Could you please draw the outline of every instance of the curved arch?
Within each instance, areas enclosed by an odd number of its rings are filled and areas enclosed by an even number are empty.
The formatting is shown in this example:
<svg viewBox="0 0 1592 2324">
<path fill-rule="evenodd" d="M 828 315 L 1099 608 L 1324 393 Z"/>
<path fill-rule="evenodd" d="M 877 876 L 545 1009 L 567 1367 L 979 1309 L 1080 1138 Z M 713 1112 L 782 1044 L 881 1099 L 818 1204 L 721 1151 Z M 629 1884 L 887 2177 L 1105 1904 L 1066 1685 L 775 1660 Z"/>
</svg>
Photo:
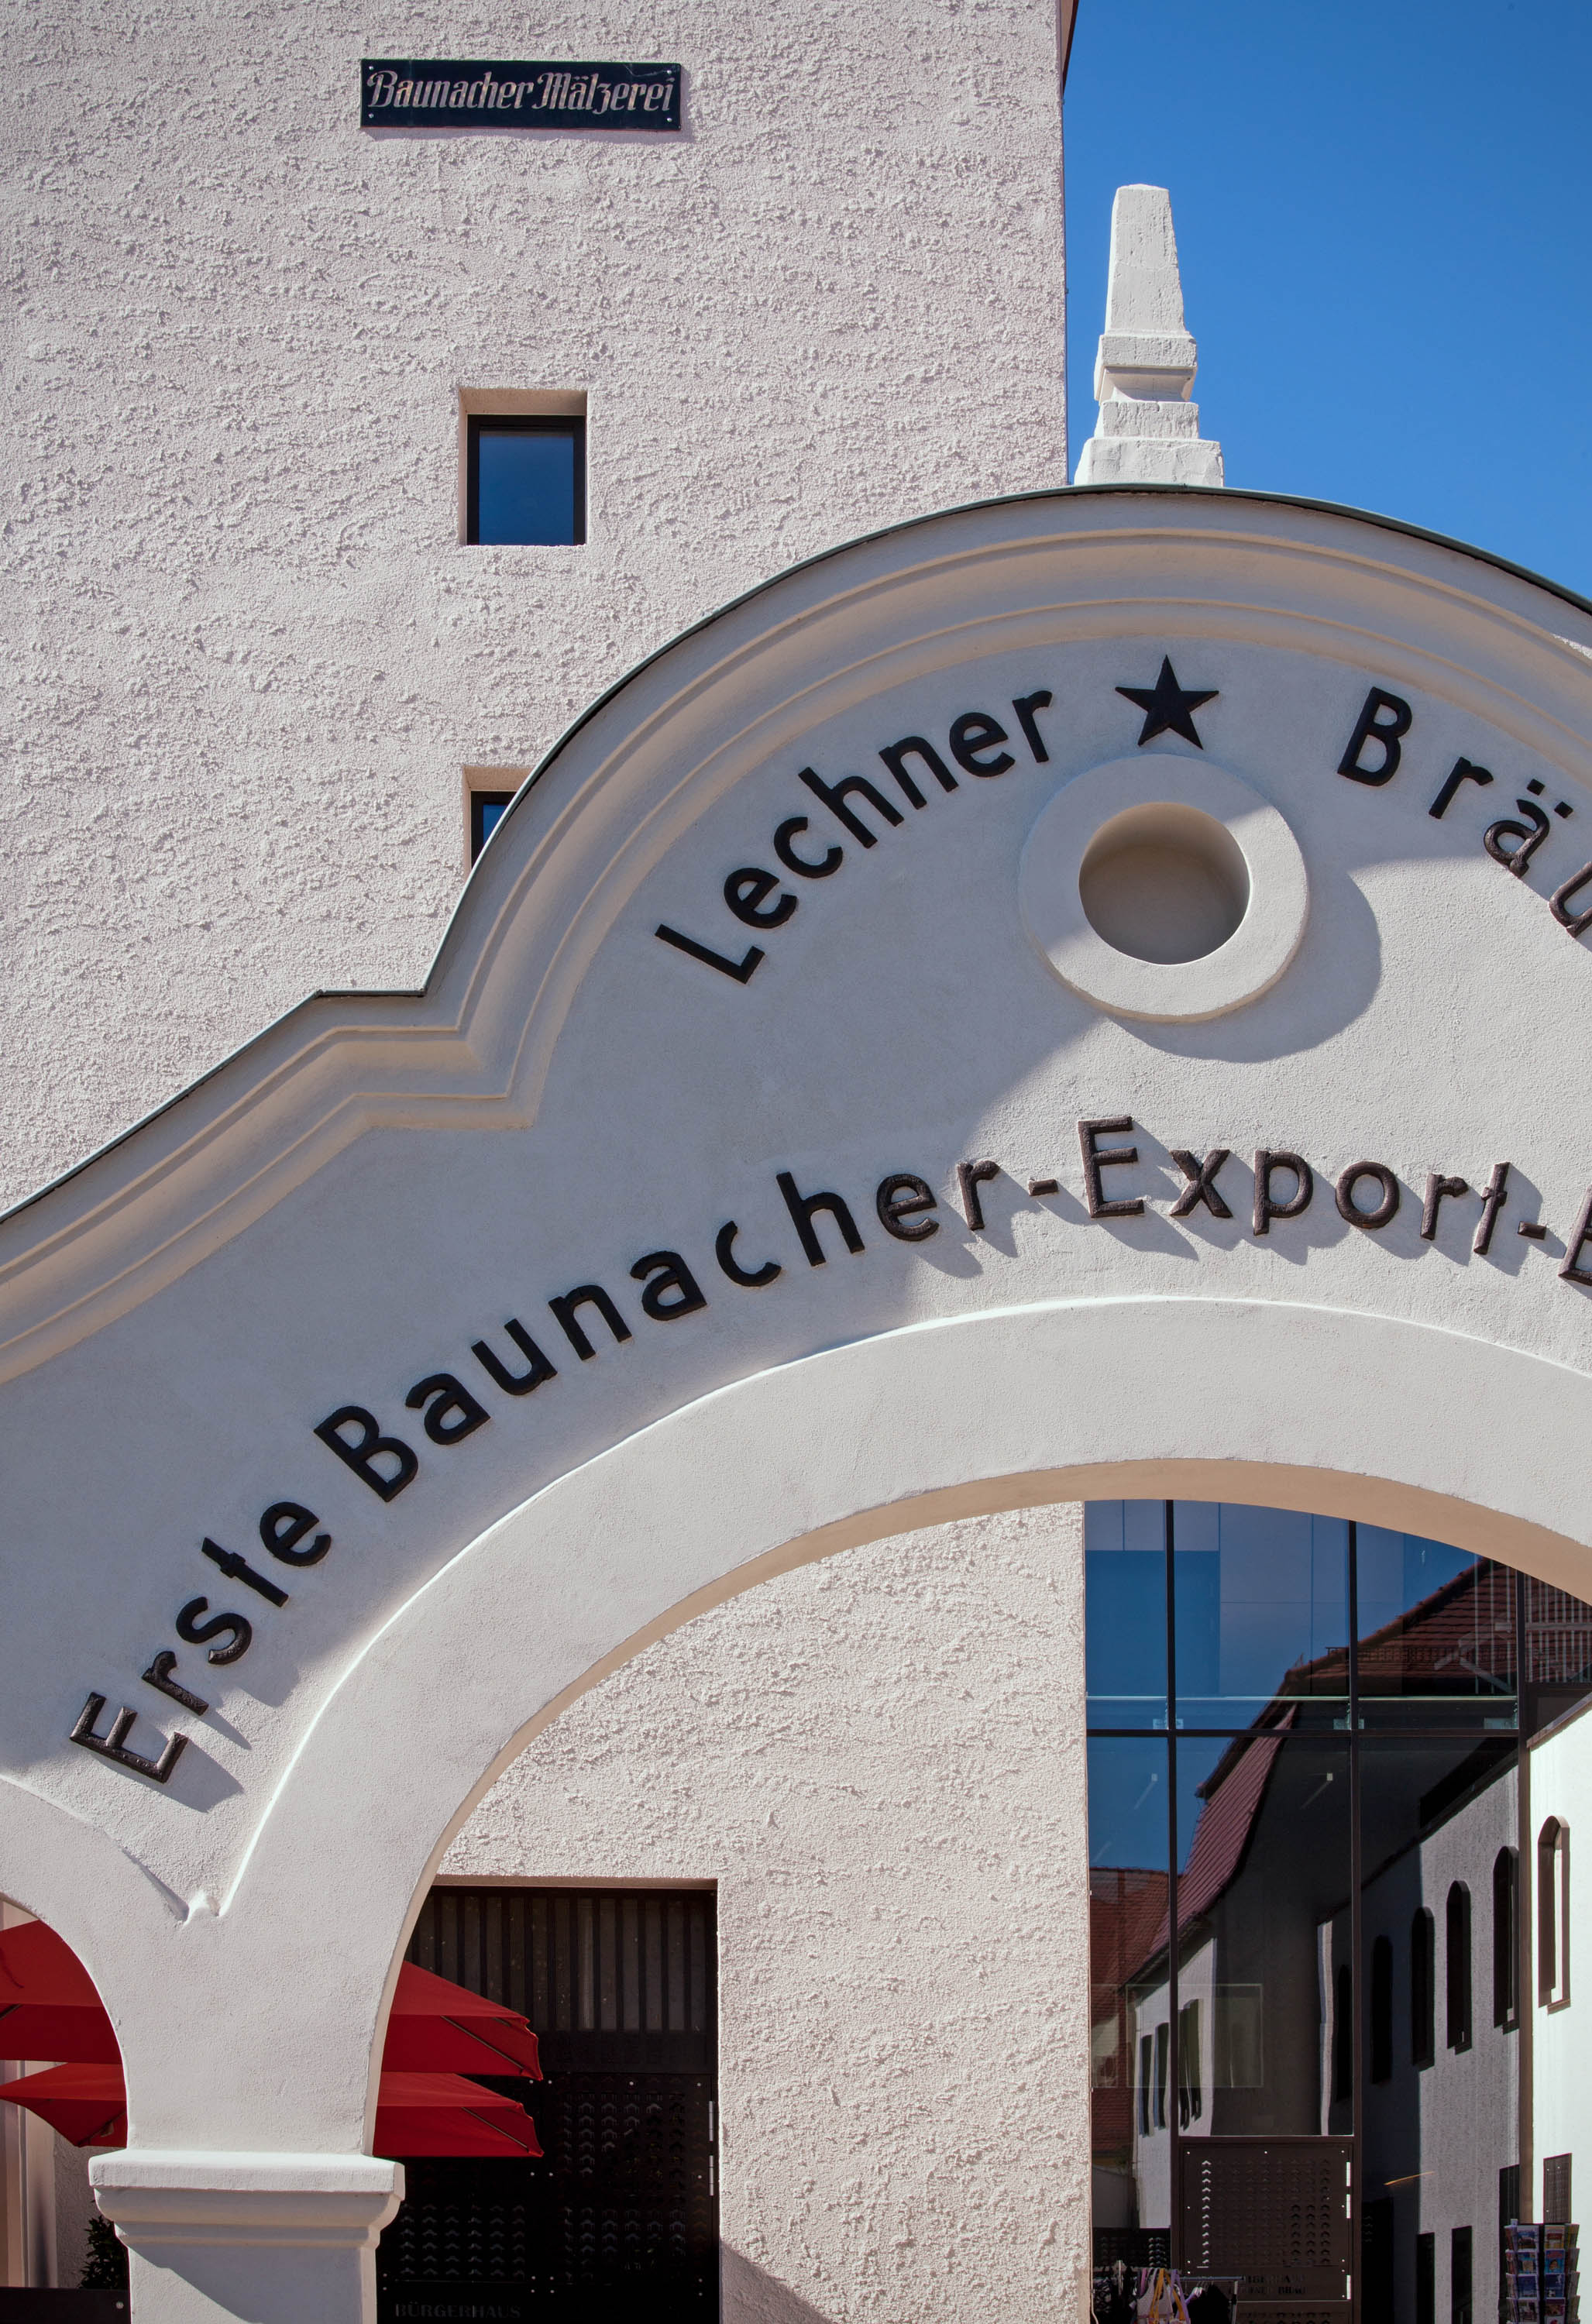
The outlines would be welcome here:
<svg viewBox="0 0 1592 2324">
<path fill-rule="evenodd" d="M 216 2136 L 348 2151 L 361 2144 L 386 2000 L 417 1902 L 450 1837 L 498 1774 L 568 1702 L 642 1646 L 708 1606 L 795 1565 L 916 1526 L 989 1510 L 1128 1492 L 1235 1499 L 1348 1515 L 1450 1540 L 1592 1595 L 1585 1484 L 1569 1463 L 1551 1477 L 1512 1452 L 1526 1425 L 1564 1446 L 1592 1443 L 1592 1379 L 1536 1358 L 1394 1319 L 1275 1303 L 1146 1300 L 1047 1305 L 907 1328 L 826 1351 L 718 1390 L 566 1475 L 490 1528 L 412 1598 L 351 1666 L 301 1745 L 214 1929 L 217 1972 L 291 2012 L 304 2070 L 290 2091 L 270 2089 L 260 2069 L 279 2035 L 270 2007 L 261 2008 L 227 2059 L 207 2061 L 207 2101 Z M 281 1950 L 317 1919 L 329 1886 L 340 1893 L 339 1975 L 322 1989 L 281 1984 Z M 163 2110 L 186 2098 L 168 2060 L 152 2104 Z M 1485 1405 L 1496 1425 L 1477 1431 L 1470 1416 Z"/>
</svg>

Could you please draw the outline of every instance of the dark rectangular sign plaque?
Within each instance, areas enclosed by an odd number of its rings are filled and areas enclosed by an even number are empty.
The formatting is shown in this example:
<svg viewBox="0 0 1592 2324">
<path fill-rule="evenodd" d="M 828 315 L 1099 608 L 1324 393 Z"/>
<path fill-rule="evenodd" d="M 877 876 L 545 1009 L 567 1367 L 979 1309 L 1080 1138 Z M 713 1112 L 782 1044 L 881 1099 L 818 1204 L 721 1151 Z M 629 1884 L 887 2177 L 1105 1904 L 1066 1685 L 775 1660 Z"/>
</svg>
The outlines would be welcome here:
<svg viewBox="0 0 1592 2324">
<path fill-rule="evenodd" d="M 662 132 L 679 131 L 681 69 L 675 63 L 614 63 L 433 60 L 364 60 L 361 67 L 361 125 L 364 127 L 627 129 Z"/>
</svg>

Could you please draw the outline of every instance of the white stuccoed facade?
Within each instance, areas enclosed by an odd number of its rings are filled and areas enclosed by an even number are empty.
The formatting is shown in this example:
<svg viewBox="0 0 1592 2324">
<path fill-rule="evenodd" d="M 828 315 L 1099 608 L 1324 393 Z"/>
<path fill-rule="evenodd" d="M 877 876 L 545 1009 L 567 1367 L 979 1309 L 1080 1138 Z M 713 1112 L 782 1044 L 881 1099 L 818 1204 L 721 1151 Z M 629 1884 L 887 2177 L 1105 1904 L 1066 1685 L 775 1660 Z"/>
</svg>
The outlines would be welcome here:
<svg viewBox="0 0 1592 2324">
<path fill-rule="evenodd" d="M 465 769 L 512 788 L 589 703 L 666 640 L 789 563 L 927 509 L 1066 481 L 1059 42 L 1056 0 L 818 10 L 713 0 L 654 17 L 601 1 L 538 14 L 360 16 L 340 5 L 222 15 L 165 5 L 110 28 L 62 7 L 14 14 L 0 30 L 8 171 L 0 202 L 16 263 L 4 399 L 10 503 L 0 545 L 0 606 L 14 670 L 0 713 L 6 825 L 0 1201 L 31 1194 L 318 987 L 397 988 L 423 981 L 466 870 Z M 1037 2313 L 1070 2298 L 1083 2260 L 1078 2118 L 1059 2136 L 1055 2055 L 1082 2043 L 1081 2006 L 1054 2014 L 1049 1932 L 1083 1847 L 1079 1708 L 1063 1681 L 1080 1573 L 1068 1512 L 1016 1523 L 1033 1572 L 989 1598 L 1000 1551 L 973 1526 L 864 1554 L 870 1621 L 842 1638 L 834 1586 L 795 1575 L 663 1643 L 556 1730 L 585 1804 L 549 1838 L 485 1810 L 492 1863 L 525 1876 L 722 1878 L 721 1921 L 740 1964 L 724 2024 L 726 2316 L 874 2312 L 920 2264 L 948 2272 L 971 2308 L 1009 2282 L 1014 2248 Z M 778 1846 L 806 1776 L 704 1721 L 696 1655 L 744 1659 L 798 1637 L 827 1675 L 829 1779 L 855 1803 L 821 1873 L 837 1926 L 856 1918 L 842 1966 L 895 2030 L 890 2056 L 821 2069 L 821 2025 L 775 2063 L 766 2037 L 810 2008 L 809 1922 Z M 686 67 L 683 135 L 361 134 L 358 58 L 417 51 L 462 55 L 677 56 Z M 460 391 L 582 392 L 589 437 L 587 543 L 574 549 L 460 546 Z M 970 1987 L 965 1914 L 1021 1919 L 1028 1969 L 999 1976 L 1000 2054 L 1023 2073 L 1030 2119 L 990 2233 L 971 2232 L 957 2189 L 998 2138 L 998 2091 L 973 2060 L 991 2005 Z M 899 1789 L 879 1790 L 881 1731 L 911 1737 L 912 1781 L 937 1803 L 942 1862 L 980 1867 L 908 1984 L 891 1969 L 919 1918 Z M 934 1609 L 955 1612 L 957 1692 L 971 1721 L 1054 1731 L 1058 1754 L 1024 1763 L 1010 1747 L 967 1789 L 964 1731 L 933 1720 Z M 56 2227 L 15 2226 L 14 2280 L 77 2282 L 87 2158 L 59 2144 Z M 783 2190 L 811 2165 L 822 2103 L 850 2123 L 810 2203 Z M 50 2132 L 8 2109 L 0 2131 L 36 2153 L 26 2201 L 41 2219 Z M 675 1805 L 659 1831 L 636 1828 L 640 1772 Z M 619 1759 L 601 1721 L 633 1710 L 642 1684 L 649 1714 Z M 917 2054 L 912 2021 L 926 1994 L 943 2030 Z M 748 1880 L 787 1908 L 758 1907 L 749 1955 Z M 692 1788 L 714 1812 L 690 1826 Z"/>
<path fill-rule="evenodd" d="M 0 1199 L 18 1199 L 167 1098 L 315 988 L 413 986 L 425 976 L 466 869 L 462 770 L 533 767 L 573 717 L 646 654 L 738 593 L 813 552 L 932 508 L 1066 481 L 1061 124 L 1057 0 L 811 7 L 788 0 L 686 0 L 665 15 L 617 5 L 362 14 L 338 0 L 216 12 L 160 0 L 128 21 L 57 4 L 11 12 L 0 30 L 0 223 L 13 254 L 4 401 L 7 512 L 0 545 L 0 610 L 11 673 L 0 710 L 8 973 L 0 1003 Z M 686 69 L 683 134 L 360 132 L 361 55 L 634 57 L 661 43 Z M 457 500 L 460 390 L 584 392 L 589 425 L 588 542 L 579 549 L 462 549 Z"/>
<path fill-rule="evenodd" d="M 1584 1224 L 1592 1114 L 1571 1067 L 1592 970 L 1567 884 L 1592 851 L 1592 610 L 1475 555 L 1343 512 L 1170 487 L 1221 475 L 1198 425 L 1165 193 L 1124 189 L 1090 473 L 1146 490 L 1064 489 L 1058 28 L 1051 7 L 734 10 L 676 14 L 684 137 L 360 135 L 357 58 L 443 44 L 419 19 L 140 16 L 85 127 L 71 94 L 89 39 L 64 13 L 7 28 L 22 298 L 7 619 L 24 650 L 10 735 L 6 1169 L 23 1195 L 154 1104 L 167 1110 L 0 1224 L 0 1464 L 7 1479 L 8 1655 L 0 1699 L 0 1894 L 56 1926 L 97 1978 L 127 2064 L 130 2145 L 93 2170 L 133 2257 L 133 2324 L 372 2324 L 372 2251 L 400 2174 L 369 2151 L 383 2011 L 430 1880 L 713 1882 L 719 1891 L 725 2324 L 1081 2316 L 1088 2300 L 1088 1936 L 1079 1500 L 1120 1494 L 1247 1500 L 1408 1526 L 1592 1594 L 1584 1451 L 1592 1429 Z M 588 545 L 563 551 L 461 548 L 456 495 L 462 392 L 584 392 L 591 439 Z M 1090 850 L 1126 798 L 1176 901 L 1186 840 L 1219 920 L 1225 863 L 1242 866 L 1233 930 L 1182 963 L 1114 945 L 1084 908 Z M 290 1495 L 334 1537 L 218 1668 L 177 1609 L 240 1597 L 199 1544 L 270 1561 L 260 1513 Z M 449 23 L 456 54 L 629 55 L 661 35 L 619 10 Z M 594 702 L 511 813 L 460 900 L 465 769 L 528 769 Z M 415 1452 L 413 1478 L 383 1496 L 315 1431 L 352 1405 Z M 1525 785 L 1567 812 L 1514 875 L 1481 836 Z M 481 1362 L 515 1314 L 553 1351 L 558 1375 L 522 1400 Z M 1257 1149 L 1309 1157 L 1314 1207 L 1252 1211 Z M 1232 1213 L 1179 1212 L 1177 1149 L 1217 1149 Z M 1348 1216 L 1333 1183 L 1366 1155 L 1400 1181 L 1394 1217 Z M 584 1347 L 554 1302 L 597 1283 L 621 1316 Z M 670 1253 L 702 1303 L 645 1307 L 647 1263 Z M 1496 1244 L 1473 1249 L 1487 1170 L 1514 1169 Z M 149 1685 L 150 1657 L 171 1640 L 203 1714 Z M 1430 1175 L 1462 1175 L 1431 1237 L 1419 1228 Z M 485 1414 L 447 1439 L 442 1372 Z M 124 1702 L 142 1770 L 100 1750 Z M 1457 757 L 1497 774 L 1433 805 Z"/>
</svg>

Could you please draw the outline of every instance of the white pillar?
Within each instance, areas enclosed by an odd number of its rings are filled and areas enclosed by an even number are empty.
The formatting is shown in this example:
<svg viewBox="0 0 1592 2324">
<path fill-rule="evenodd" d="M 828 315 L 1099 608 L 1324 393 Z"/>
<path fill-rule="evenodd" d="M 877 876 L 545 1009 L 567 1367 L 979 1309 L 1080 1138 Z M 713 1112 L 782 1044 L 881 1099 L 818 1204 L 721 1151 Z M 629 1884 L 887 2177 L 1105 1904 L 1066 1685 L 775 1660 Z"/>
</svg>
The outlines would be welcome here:
<svg viewBox="0 0 1592 2324">
<path fill-rule="evenodd" d="M 1190 400 L 1197 370 L 1197 345 L 1186 327 L 1170 197 L 1165 189 L 1135 184 L 1118 189 L 1113 205 L 1105 332 L 1100 342 L 1094 382 L 1099 408 L 1096 430 L 1084 447 L 1074 481 L 1080 484 L 1109 483 L 1223 484 L 1224 474 L 1220 446 L 1200 436 L 1198 406 Z"/>
<path fill-rule="evenodd" d="M 230 2153 L 131 2148 L 95 2157 L 89 2171 L 97 2199 L 131 2253 L 130 2275 L 133 2324 L 375 2324 L 374 2246 L 403 2196 L 402 2165 L 359 2154 Z"/>
</svg>

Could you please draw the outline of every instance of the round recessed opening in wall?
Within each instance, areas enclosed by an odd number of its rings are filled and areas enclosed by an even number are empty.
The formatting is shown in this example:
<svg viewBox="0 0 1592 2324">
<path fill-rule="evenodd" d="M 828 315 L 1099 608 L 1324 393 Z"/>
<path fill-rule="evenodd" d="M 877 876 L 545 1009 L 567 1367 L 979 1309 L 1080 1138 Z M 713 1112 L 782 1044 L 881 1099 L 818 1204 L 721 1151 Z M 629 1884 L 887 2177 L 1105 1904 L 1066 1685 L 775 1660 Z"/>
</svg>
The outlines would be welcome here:
<svg viewBox="0 0 1592 2324">
<path fill-rule="evenodd" d="M 1250 872 L 1241 848 L 1223 822 L 1194 807 L 1162 801 L 1132 807 L 1110 818 L 1093 835 L 1080 866 L 1078 884 L 1082 908 L 1092 929 L 1115 950 L 1142 962 L 1184 964 L 1210 955 L 1238 931 L 1250 899 Z"/>
<path fill-rule="evenodd" d="M 1210 1019 L 1256 999 L 1280 979 L 1299 949 L 1308 916 L 1309 883 L 1299 844 L 1280 811 L 1246 781 L 1210 761 L 1159 752 L 1145 759 L 1112 761 L 1077 776 L 1050 800 L 1029 834 L 1019 874 L 1019 904 L 1029 936 L 1057 978 L 1094 1006 L 1119 1016 L 1166 1022 Z"/>
</svg>

